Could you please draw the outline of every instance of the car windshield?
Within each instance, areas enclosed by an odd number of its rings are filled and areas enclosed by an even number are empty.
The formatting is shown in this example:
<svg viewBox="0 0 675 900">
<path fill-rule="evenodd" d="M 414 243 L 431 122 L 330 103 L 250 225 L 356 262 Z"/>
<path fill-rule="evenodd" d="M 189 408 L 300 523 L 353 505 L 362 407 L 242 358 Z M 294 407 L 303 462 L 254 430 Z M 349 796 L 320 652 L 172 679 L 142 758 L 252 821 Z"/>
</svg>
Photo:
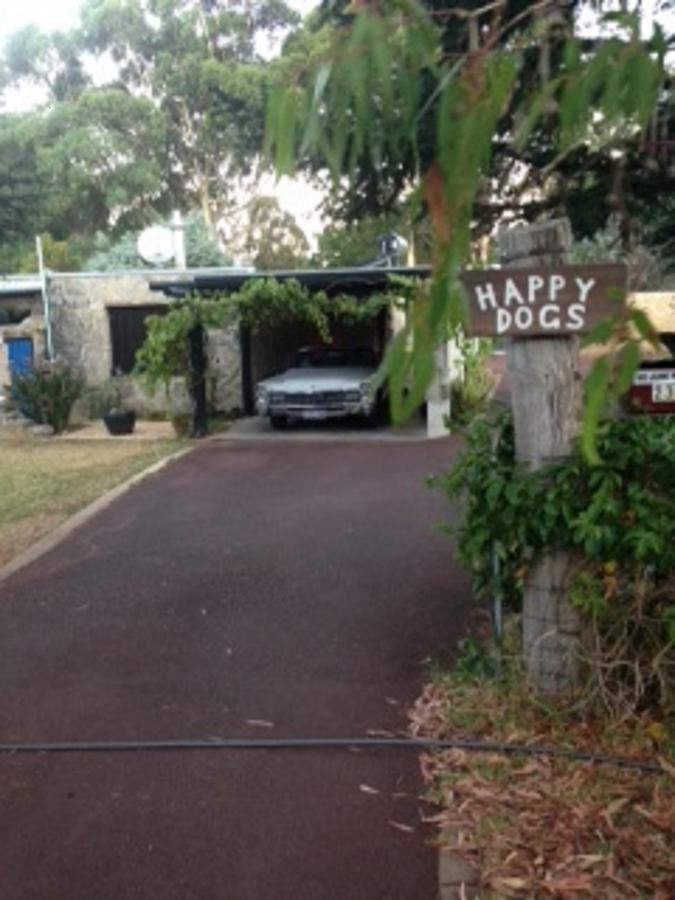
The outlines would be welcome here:
<svg viewBox="0 0 675 900">
<path fill-rule="evenodd" d="M 363 367 L 374 368 L 377 364 L 375 352 L 367 348 L 350 349 L 338 348 L 307 348 L 299 351 L 296 358 L 296 368 L 303 368 Z"/>
</svg>

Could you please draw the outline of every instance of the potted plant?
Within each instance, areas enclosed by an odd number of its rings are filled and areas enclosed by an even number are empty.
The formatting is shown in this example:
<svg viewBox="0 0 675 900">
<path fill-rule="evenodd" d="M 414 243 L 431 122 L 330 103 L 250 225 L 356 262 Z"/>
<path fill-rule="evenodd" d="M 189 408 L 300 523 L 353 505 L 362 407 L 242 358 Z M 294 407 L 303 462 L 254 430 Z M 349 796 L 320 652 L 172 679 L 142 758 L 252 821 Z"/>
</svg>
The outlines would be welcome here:
<svg viewBox="0 0 675 900">
<path fill-rule="evenodd" d="M 190 399 L 186 388 L 184 379 L 180 377 L 173 377 L 165 386 L 167 410 L 167 417 L 170 422 L 177 437 L 185 437 L 190 434 L 192 419 Z"/>
<path fill-rule="evenodd" d="M 106 394 L 103 413 L 102 417 L 109 434 L 117 436 L 130 434 L 135 430 L 136 414 L 134 410 L 125 409 L 123 401 L 123 391 L 124 383 L 121 378 L 112 378 Z"/>
<path fill-rule="evenodd" d="M 174 432 L 177 437 L 187 437 L 190 432 L 192 417 L 189 413 L 183 413 L 177 412 L 172 414 L 170 419 Z"/>
</svg>

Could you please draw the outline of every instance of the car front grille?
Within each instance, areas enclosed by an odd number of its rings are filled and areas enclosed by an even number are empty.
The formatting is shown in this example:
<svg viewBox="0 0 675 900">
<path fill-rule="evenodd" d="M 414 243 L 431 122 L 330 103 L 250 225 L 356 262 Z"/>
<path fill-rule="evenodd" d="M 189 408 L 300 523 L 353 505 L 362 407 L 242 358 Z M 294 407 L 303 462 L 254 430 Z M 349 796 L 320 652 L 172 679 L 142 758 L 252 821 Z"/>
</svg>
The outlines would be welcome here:
<svg viewBox="0 0 675 900">
<path fill-rule="evenodd" d="M 271 393 L 269 399 L 271 406 L 291 406 L 307 408 L 314 407 L 322 407 L 349 402 L 358 402 L 358 395 L 354 392 L 338 391 L 324 391 L 326 392 L 302 393 Z"/>
</svg>

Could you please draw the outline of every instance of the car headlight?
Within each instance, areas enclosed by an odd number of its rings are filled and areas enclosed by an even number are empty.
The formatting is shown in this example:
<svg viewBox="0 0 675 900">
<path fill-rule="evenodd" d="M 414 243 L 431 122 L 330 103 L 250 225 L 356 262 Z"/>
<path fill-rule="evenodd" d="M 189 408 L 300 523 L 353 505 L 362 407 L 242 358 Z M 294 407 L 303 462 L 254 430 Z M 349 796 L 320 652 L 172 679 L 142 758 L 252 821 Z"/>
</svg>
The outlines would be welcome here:
<svg viewBox="0 0 675 900">
<path fill-rule="evenodd" d="M 367 381 L 361 383 L 359 388 L 361 393 L 362 398 L 370 399 L 372 396 L 373 390 L 371 382 Z"/>
<path fill-rule="evenodd" d="M 263 415 L 268 406 L 269 400 L 267 389 L 259 384 L 256 388 L 256 393 L 255 397 L 257 410 L 261 414 Z"/>
</svg>

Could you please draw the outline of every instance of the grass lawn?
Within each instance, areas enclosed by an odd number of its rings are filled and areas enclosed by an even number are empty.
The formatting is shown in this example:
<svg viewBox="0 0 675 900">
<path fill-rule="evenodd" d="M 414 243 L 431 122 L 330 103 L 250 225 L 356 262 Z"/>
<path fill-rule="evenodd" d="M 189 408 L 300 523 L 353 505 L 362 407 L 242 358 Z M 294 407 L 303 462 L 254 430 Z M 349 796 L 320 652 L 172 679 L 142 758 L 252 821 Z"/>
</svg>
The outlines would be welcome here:
<svg viewBox="0 0 675 900">
<path fill-rule="evenodd" d="M 108 490 L 179 448 L 183 443 L 175 440 L 125 442 L 124 439 L 75 441 L 53 440 L 9 432 L 3 434 L 0 430 L 0 565 L 5 564 L 71 515 Z"/>
</svg>

